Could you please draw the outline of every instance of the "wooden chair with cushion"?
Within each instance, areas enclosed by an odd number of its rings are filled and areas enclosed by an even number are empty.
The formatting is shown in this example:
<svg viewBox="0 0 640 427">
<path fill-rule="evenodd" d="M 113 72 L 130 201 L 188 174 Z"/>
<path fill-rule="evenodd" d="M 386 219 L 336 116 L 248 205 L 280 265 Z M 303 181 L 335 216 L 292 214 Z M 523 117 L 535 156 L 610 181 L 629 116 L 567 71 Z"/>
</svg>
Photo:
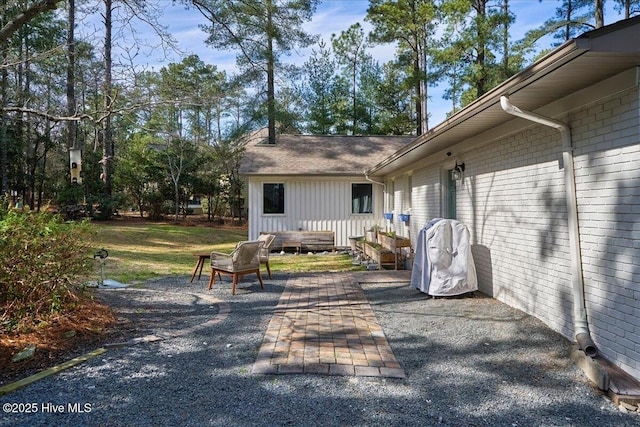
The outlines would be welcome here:
<svg viewBox="0 0 640 427">
<path fill-rule="evenodd" d="M 269 279 L 271 279 L 271 273 L 269 263 L 269 257 L 272 245 L 276 238 L 276 236 L 272 234 L 261 234 L 258 240 L 263 242 L 263 245 L 260 251 L 260 263 L 266 266 L 268 274 Z"/>
<path fill-rule="evenodd" d="M 215 281 L 215 275 L 226 274 L 232 276 L 232 295 L 235 295 L 236 287 L 239 279 L 246 274 L 256 273 L 262 289 L 264 289 L 263 282 L 260 273 L 260 252 L 263 242 L 257 240 L 255 241 L 243 241 L 238 243 L 231 254 L 226 254 L 215 252 L 211 252 L 211 267 L 212 269 L 208 289 L 211 289 Z"/>
</svg>

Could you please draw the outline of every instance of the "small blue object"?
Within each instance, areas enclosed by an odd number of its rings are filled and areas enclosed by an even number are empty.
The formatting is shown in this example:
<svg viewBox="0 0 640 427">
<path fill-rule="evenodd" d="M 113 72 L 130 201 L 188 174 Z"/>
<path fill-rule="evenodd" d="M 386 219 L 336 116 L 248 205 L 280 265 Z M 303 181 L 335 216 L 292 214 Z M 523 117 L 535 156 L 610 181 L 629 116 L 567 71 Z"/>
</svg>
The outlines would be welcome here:
<svg viewBox="0 0 640 427">
<path fill-rule="evenodd" d="M 388 220 L 392 220 L 393 218 L 393 213 L 384 213 L 384 218 Z"/>
<path fill-rule="evenodd" d="M 408 214 L 400 214 L 400 219 L 404 222 L 405 222 L 409 221 L 410 217 L 410 215 Z"/>
</svg>

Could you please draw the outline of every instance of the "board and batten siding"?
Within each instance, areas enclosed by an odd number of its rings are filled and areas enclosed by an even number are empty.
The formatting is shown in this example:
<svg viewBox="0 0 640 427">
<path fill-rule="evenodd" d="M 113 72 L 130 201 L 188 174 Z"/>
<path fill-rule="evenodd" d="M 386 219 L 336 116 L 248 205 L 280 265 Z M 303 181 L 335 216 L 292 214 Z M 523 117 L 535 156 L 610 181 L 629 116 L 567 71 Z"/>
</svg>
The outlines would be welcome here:
<svg viewBox="0 0 640 427">
<path fill-rule="evenodd" d="M 411 201 L 409 198 L 411 193 L 409 176 L 405 174 L 392 180 L 387 180 L 387 185 L 385 190 L 387 194 L 387 203 L 384 208 L 386 212 L 393 213 L 393 218 L 390 220 L 384 220 L 383 229 L 390 231 L 394 231 L 397 235 L 411 238 L 410 226 L 411 222 L 403 222 L 400 218 L 400 214 L 407 213 L 411 214 Z"/>
<path fill-rule="evenodd" d="M 383 193 L 381 185 L 372 184 L 373 198 L 373 214 L 351 214 L 351 188 L 353 183 L 368 183 L 362 176 L 336 178 L 332 177 L 313 178 L 284 176 L 275 177 L 249 177 L 249 239 L 257 238 L 261 232 L 294 230 L 331 231 L 335 232 L 335 246 L 346 247 L 350 245 L 348 236 L 364 236 L 364 230 L 383 223 Z M 285 214 L 263 214 L 263 183 L 285 183 Z"/>
</svg>

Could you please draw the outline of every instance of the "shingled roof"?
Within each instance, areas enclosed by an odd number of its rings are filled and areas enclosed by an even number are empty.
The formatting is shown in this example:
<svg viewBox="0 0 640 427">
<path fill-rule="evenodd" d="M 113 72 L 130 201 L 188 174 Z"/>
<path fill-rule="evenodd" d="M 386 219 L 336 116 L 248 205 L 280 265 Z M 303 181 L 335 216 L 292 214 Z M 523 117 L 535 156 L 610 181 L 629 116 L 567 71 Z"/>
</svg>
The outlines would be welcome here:
<svg viewBox="0 0 640 427">
<path fill-rule="evenodd" d="M 275 144 L 271 145 L 267 143 L 266 135 L 259 131 L 250 136 L 246 143 L 246 150 L 239 169 L 241 175 L 331 175 L 335 176 L 346 175 L 362 175 L 363 171 L 372 167 L 388 157 L 415 139 L 415 136 L 367 136 L 319 135 L 304 135 L 282 134 L 277 136 Z"/>
</svg>

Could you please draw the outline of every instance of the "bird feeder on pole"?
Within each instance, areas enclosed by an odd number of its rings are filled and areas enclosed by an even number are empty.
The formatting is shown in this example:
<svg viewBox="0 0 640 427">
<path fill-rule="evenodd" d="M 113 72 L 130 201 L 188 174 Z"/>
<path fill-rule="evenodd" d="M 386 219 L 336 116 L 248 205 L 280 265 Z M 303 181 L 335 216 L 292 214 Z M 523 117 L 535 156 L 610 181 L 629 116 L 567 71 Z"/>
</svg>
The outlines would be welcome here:
<svg viewBox="0 0 640 427">
<path fill-rule="evenodd" d="M 80 149 L 76 148 L 72 148 L 69 150 L 70 162 L 70 167 L 71 183 L 74 184 L 78 184 L 78 185 L 82 184 L 82 174 L 81 176 L 82 168 L 82 160 L 81 155 L 82 153 Z"/>
</svg>

